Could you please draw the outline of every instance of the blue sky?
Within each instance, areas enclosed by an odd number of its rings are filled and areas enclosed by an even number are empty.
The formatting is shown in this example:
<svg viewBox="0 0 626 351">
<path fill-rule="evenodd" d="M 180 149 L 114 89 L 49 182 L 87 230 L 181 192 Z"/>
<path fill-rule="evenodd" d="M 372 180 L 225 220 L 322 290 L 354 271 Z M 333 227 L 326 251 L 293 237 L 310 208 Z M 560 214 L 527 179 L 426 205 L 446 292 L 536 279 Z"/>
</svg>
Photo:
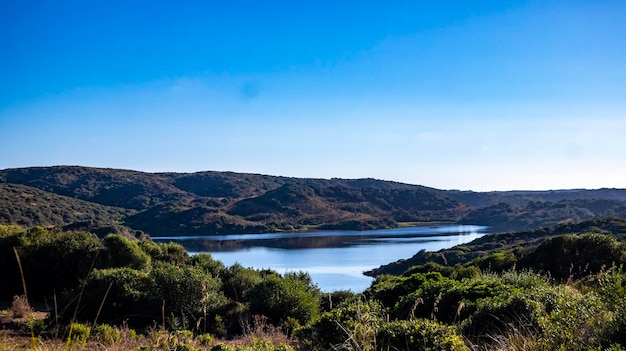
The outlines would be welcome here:
<svg viewBox="0 0 626 351">
<path fill-rule="evenodd" d="M 626 3 L 619 1 L 205 1 L 1 1 L 0 10 L 0 168 L 69 164 L 153 171 L 190 172 L 208 170 L 245 172 L 302 177 L 378 178 L 447 189 L 491 190 L 626 187 Z"/>
</svg>

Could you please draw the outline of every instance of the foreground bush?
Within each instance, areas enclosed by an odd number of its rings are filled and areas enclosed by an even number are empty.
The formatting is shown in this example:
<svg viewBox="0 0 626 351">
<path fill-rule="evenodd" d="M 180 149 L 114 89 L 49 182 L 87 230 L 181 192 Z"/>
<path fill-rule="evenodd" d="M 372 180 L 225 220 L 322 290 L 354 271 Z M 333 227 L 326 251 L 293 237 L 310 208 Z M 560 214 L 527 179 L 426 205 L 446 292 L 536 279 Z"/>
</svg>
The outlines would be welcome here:
<svg viewBox="0 0 626 351">
<path fill-rule="evenodd" d="M 293 275 L 284 277 L 273 274 L 263 279 L 260 283 L 256 284 L 249 292 L 250 308 L 252 314 L 267 316 L 273 324 L 280 325 L 284 323 L 290 318 L 295 320 L 301 325 L 305 325 L 318 316 L 320 303 L 320 297 L 317 292 L 311 290 L 311 285 L 307 285 L 304 281 Z"/>
<path fill-rule="evenodd" d="M 384 324 L 377 333 L 376 344 L 376 351 L 398 350 L 413 351 L 469 351 L 468 347 L 464 344 L 462 337 L 457 334 L 454 327 L 444 325 L 430 320 L 420 319 L 413 321 L 404 320 L 402 321 L 396 321 Z"/>
</svg>

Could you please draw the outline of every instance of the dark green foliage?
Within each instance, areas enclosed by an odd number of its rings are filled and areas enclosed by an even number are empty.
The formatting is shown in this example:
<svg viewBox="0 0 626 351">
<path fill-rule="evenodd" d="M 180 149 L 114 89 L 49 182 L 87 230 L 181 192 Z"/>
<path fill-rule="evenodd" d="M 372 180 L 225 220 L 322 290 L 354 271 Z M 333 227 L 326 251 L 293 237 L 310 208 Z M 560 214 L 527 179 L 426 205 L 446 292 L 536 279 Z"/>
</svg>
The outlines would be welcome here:
<svg viewBox="0 0 626 351">
<path fill-rule="evenodd" d="M 626 190 L 622 189 L 608 188 L 588 190 L 587 189 L 569 190 L 527 191 L 482 192 L 462 191 L 454 190 L 444 191 L 445 195 L 450 198 L 474 207 L 486 207 L 503 203 L 510 203 L 519 206 L 523 206 L 532 202 L 551 202 L 553 203 L 565 200 L 588 200 L 595 201 L 598 199 L 604 199 L 626 201 Z"/>
<path fill-rule="evenodd" d="M 211 347 L 210 351 L 235 351 L 235 348 L 232 347 L 222 343 L 220 343 Z"/>
<path fill-rule="evenodd" d="M 524 250 L 528 251 L 539 245 L 548 238 L 561 235 L 591 232 L 610 235 L 621 241 L 626 241 L 626 220 L 619 218 L 599 218 L 577 223 L 570 223 L 532 230 L 486 235 L 467 244 L 434 252 L 420 251 L 411 258 L 402 260 L 385 265 L 366 273 L 368 275 L 391 274 L 400 275 L 411 267 L 433 262 L 446 265 L 466 264 L 475 259 L 489 255 L 494 253 L 512 251 L 516 256 Z"/>
<path fill-rule="evenodd" d="M 535 333 L 540 331 L 539 319 L 542 314 L 542 303 L 520 293 L 510 295 L 500 298 L 486 300 L 462 325 L 462 334 L 477 344 L 484 343 L 488 344 L 492 342 L 491 337 L 497 335 L 517 330 L 529 333 Z"/>
<path fill-rule="evenodd" d="M 449 281 L 438 272 L 424 273 L 416 273 L 406 277 L 404 276 L 399 277 L 395 276 L 379 276 L 376 280 L 366 292 L 366 295 L 370 295 L 375 299 L 381 302 L 385 307 L 390 308 L 396 304 L 400 298 L 408 295 L 420 289 L 428 282 L 436 282 Z"/>
<path fill-rule="evenodd" d="M 321 311 L 325 312 L 329 311 L 337 307 L 344 301 L 355 298 L 355 293 L 349 290 L 339 290 L 323 295 L 321 301 Z"/>
<path fill-rule="evenodd" d="M 226 269 L 223 273 L 223 283 L 225 295 L 236 302 L 243 302 L 248 301 L 248 296 L 251 289 L 256 285 L 262 281 L 262 277 L 259 271 L 241 266 L 240 264 L 236 263 Z"/>
<path fill-rule="evenodd" d="M 212 258 L 212 256 L 208 253 L 200 253 L 190 257 L 189 262 L 190 265 L 195 266 L 201 269 L 207 273 L 214 277 L 220 276 L 225 269 L 225 267 L 223 263 Z"/>
<path fill-rule="evenodd" d="M 429 262 L 429 263 L 412 267 L 401 275 L 407 277 L 417 273 L 439 272 L 443 277 L 452 278 L 450 279 L 460 280 L 464 278 L 471 278 L 478 277 L 481 273 L 481 268 L 474 265 L 462 265 L 446 266 L 433 262 Z"/>
<path fill-rule="evenodd" d="M 593 274 L 613 265 L 620 265 L 626 262 L 626 247 L 611 236 L 596 234 L 585 234 L 581 235 L 569 235 L 556 237 L 548 239 L 538 247 L 520 259 L 519 268 L 533 268 L 548 273 L 554 278 L 562 280 L 570 278 L 580 278 L 586 275 Z"/>
<path fill-rule="evenodd" d="M 476 310 L 481 301 L 508 295 L 516 289 L 503 283 L 496 279 L 484 278 L 483 277 L 459 281 L 445 279 L 440 281 L 428 281 L 418 290 L 403 296 L 398 296 L 392 312 L 392 316 L 403 319 L 416 317 L 423 318 L 431 318 L 448 323 L 453 323 L 465 319 Z"/>
<path fill-rule="evenodd" d="M 271 274 L 253 287 L 248 294 L 250 303 L 250 312 L 254 315 L 263 315 L 269 318 L 273 324 L 279 325 L 287 321 L 288 318 L 292 318 L 298 321 L 301 325 L 305 325 L 318 315 L 319 311 L 320 297 L 311 286 L 307 284 L 297 277 L 289 275 L 282 277 L 275 274 Z"/>
<path fill-rule="evenodd" d="M 165 263 L 154 267 L 149 274 L 149 291 L 151 296 L 153 310 L 161 312 L 161 307 L 165 305 L 165 315 L 171 327 L 189 329 L 195 325 L 199 318 L 206 318 L 207 314 L 221 306 L 225 301 L 220 289 L 221 282 L 197 266 L 181 266 Z"/>
<path fill-rule="evenodd" d="M 3 276 L 3 281 L 7 287 L 0 292 L 4 297 L 9 299 L 14 295 L 22 294 L 23 290 L 12 247 L 16 246 L 23 266 L 29 297 L 36 300 L 52 296 L 75 286 L 89 274 L 91 268 L 102 265 L 103 252 L 104 248 L 100 240 L 93 234 L 81 232 L 52 232 L 40 227 L 36 227 L 27 231 L 0 239 L 0 250 L 8 264 L 2 266 L 2 270 L 6 269 L 7 274 Z"/>
<path fill-rule="evenodd" d="M 3 217 L 0 209 L 0 220 L 6 223 L 43 224 L 68 224 L 72 222 L 94 220 L 105 223 L 115 224 L 124 219 L 124 225 L 155 235 L 166 235 L 248 233 L 300 229 L 306 226 L 320 226 L 327 228 L 369 229 L 396 226 L 396 220 L 457 220 L 466 208 L 429 188 L 374 180 L 302 179 L 222 172 L 205 172 L 190 174 L 163 173 L 153 174 L 123 170 L 76 167 L 43 167 L 37 168 L 11 169 L 0 171 L 0 182 L 13 187 L 5 202 L 13 204 Z M 37 199 L 47 206 L 52 202 L 42 199 L 67 197 L 99 205 L 93 211 L 77 218 L 74 214 L 81 211 L 62 210 L 64 219 L 58 219 L 54 210 L 43 212 L 32 211 L 29 198 L 20 197 L 20 189 L 35 194 Z M 121 216 L 106 209 L 106 206 L 117 206 L 123 212 Z M 12 198 L 25 200 L 16 203 Z"/>
<path fill-rule="evenodd" d="M 339 346 L 346 344 L 346 343 L 354 349 L 363 349 L 370 344 L 374 344 L 377 330 L 384 320 L 384 312 L 382 307 L 374 300 L 363 300 L 361 296 L 355 296 L 355 297 L 344 301 L 336 307 L 329 311 L 322 314 L 318 320 L 313 324 L 312 331 L 313 335 L 308 338 L 315 340 L 316 344 L 323 350 L 338 349 L 343 349 Z"/>
<path fill-rule="evenodd" d="M 94 327 L 93 329 L 93 333 L 97 340 L 102 343 L 106 345 L 113 345 L 119 342 L 121 338 L 121 335 L 119 331 L 113 327 L 107 324 L 102 324 Z"/>
<path fill-rule="evenodd" d="M 96 317 L 101 304 L 103 307 L 96 321 L 113 324 L 120 324 L 127 320 L 132 327 L 141 327 L 158 319 L 159 314 L 152 306 L 152 297 L 149 289 L 151 285 L 148 273 L 125 267 L 123 268 L 113 268 L 93 271 L 86 280 L 84 291 L 81 300 L 79 319 L 86 321 L 93 321 Z M 68 320 L 72 318 L 75 307 L 75 299 L 81 293 L 78 287 L 66 296 L 65 300 L 61 300 L 61 306 L 67 306 L 61 312 L 61 318 Z"/>
<path fill-rule="evenodd" d="M 91 333 L 91 327 L 86 324 L 78 323 L 73 323 L 70 328 L 70 333 L 69 337 L 70 341 L 70 344 L 75 345 L 85 345 Z"/>
<path fill-rule="evenodd" d="M 391 350 L 422 351 L 469 351 L 461 336 L 457 334 L 455 328 L 438 323 L 430 320 L 420 319 L 413 321 L 403 320 L 384 324 L 378 332 L 376 350 L 384 351 Z"/>
<path fill-rule="evenodd" d="M 197 266 L 178 266 L 167 263 L 161 263 L 148 272 L 132 269 L 127 267 L 96 270 L 89 276 L 83 293 L 80 319 L 89 320 L 97 315 L 99 307 L 103 301 L 105 302 L 99 316 L 99 321 L 117 325 L 126 320 L 132 327 L 145 327 L 156 321 L 162 324 L 164 316 L 166 326 L 175 329 L 191 329 L 202 325 L 197 323 L 199 319 L 206 318 L 215 310 L 222 306 L 225 301 L 220 289 L 220 281 Z M 79 292 L 74 291 L 72 297 Z"/>
<path fill-rule="evenodd" d="M 502 272 L 508 270 L 512 268 L 516 265 L 517 261 L 517 257 L 512 250 L 507 250 L 505 251 L 495 252 L 487 256 L 481 257 L 474 260 L 469 263 L 470 267 L 476 267 L 484 271 L 498 272 Z"/>
<path fill-rule="evenodd" d="M 138 244 L 141 249 L 150 256 L 151 260 L 155 262 L 157 261 L 175 263 L 187 263 L 189 259 L 189 256 L 184 247 L 179 244 L 173 243 L 162 243 L 158 244 L 150 240 L 141 240 Z"/>
<path fill-rule="evenodd" d="M 0 277 L 0 299 L 6 301 L 10 300 L 15 296 L 25 294 L 21 285 L 21 278 L 15 254 L 13 249 L 21 247 L 26 239 L 25 232 L 22 228 L 15 226 L 8 226 L 0 225 Z"/>
<path fill-rule="evenodd" d="M 122 267 L 126 267 L 139 270 L 148 268 L 150 264 L 150 256 L 142 250 L 137 241 L 131 241 L 117 234 L 111 234 L 107 236 L 103 240 L 107 253 L 107 262 L 106 266 L 111 268 Z"/>
</svg>

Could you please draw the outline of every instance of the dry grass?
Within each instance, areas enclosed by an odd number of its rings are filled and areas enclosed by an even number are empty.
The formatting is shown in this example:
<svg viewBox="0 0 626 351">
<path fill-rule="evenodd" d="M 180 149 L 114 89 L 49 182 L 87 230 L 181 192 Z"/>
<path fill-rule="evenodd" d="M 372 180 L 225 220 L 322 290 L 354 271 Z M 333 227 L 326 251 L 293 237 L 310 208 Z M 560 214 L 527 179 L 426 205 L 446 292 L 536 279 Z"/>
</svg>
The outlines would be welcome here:
<svg viewBox="0 0 626 351">
<path fill-rule="evenodd" d="M 267 318 L 263 316 L 257 315 L 253 316 L 251 325 L 246 326 L 244 336 L 238 339 L 225 343 L 233 346 L 248 345 L 258 339 L 267 340 L 275 345 L 286 344 L 290 343 L 288 336 L 279 328 L 270 324 Z"/>
<path fill-rule="evenodd" d="M 13 314 L 13 318 L 30 318 L 33 312 L 31 307 L 29 304 L 25 295 L 19 296 L 14 296 L 12 303 L 11 310 Z"/>
<path fill-rule="evenodd" d="M 119 341 L 112 343 L 104 342 L 95 335 L 91 335 L 86 344 L 67 344 L 63 338 L 49 339 L 44 337 L 37 338 L 36 345 L 36 351 L 126 351 L 130 350 L 163 351 L 178 350 L 177 345 L 184 344 L 199 350 L 210 350 L 212 346 L 220 343 L 235 347 L 253 345 L 261 339 L 264 343 L 274 345 L 291 344 L 287 336 L 279 329 L 268 324 L 262 317 L 254 318 L 254 323 L 247 334 L 240 338 L 232 340 L 223 340 L 215 339 L 208 344 L 204 343 L 198 338 L 186 331 L 170 332 L 157 329 L 153 329 L 145 335 L 136 335 L 133 330 L 125 327 L 114 328 L 121 334 Z M 16 330 L 0 330 L 0 351 L 16 351 L 33 350 L 31 337 Z"/>
</svg>

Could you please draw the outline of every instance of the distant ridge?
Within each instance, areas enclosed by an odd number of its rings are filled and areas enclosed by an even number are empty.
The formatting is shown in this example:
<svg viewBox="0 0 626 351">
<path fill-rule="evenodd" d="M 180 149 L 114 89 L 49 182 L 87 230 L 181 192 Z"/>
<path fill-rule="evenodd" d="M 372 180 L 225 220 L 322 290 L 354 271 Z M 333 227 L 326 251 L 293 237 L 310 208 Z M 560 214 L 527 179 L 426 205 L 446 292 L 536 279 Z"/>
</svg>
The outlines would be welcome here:
<svg viewBox="0 0 626 351">
<path fill-rule="evenodd" d="M 192 173 L 149 173 L 129 170 L 70 166 L 56 166 L 8 169 L 0 170 L 0 224 L 63 226 L 87 220 L 108 224 L 124 225 L 154 235 L 204 235 L 326 229 L 362 230 L 397 226 L 402 222 L 422 223 L 443 222 L 490 225 L 497 230 L 528 229 L 608 215 L 626 217 L 626 189 L 482 192 L 434 189 L 424 186 L 372 179 L 330 179 L 296 178 L 244 173 L 208 171 Z"/>
</svg>

